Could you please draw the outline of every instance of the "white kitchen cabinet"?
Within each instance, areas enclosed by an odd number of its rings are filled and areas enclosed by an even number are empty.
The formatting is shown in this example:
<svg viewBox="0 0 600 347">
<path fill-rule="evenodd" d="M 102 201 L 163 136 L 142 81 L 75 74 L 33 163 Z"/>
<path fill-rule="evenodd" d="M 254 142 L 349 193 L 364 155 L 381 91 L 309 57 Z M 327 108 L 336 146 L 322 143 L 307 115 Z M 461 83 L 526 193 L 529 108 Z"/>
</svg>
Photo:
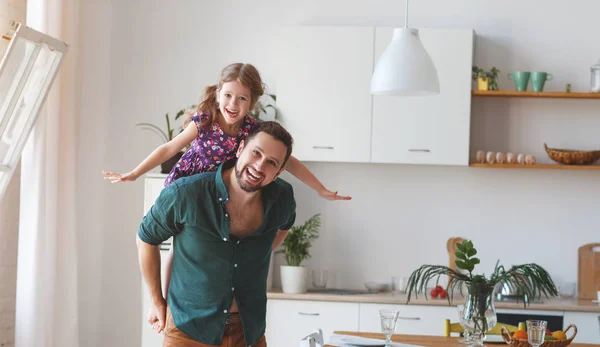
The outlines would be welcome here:
<svg viewBox="0 0 600 347">
<path fill-rule="evenodd" d="M 279 111 L 278 120 L 290 132 L 294 139 L 293 155 L 303 161 L 349 162 L 364 162 L 370 162 L 371 129 L 371 104 L 370 84 L 373 66 L 374 27 L 322 26 L 289 26 L 282 29 L 280 42 L 278 47 L 277 88 L 277 107 Z"/>
<path fill-rule="evenodd" d="M 458 318 L 456 306 L 410 305 L 374 304 L 361 304 L 359 310 L 360 323 L 359 328 L 359 332 L 381 332 L 381 327 L 379 310 L 384 309 L 395 309 L 400 311 L 400 318 L 397 323 L 395 334 L 425 335 L 442 336 L 444 331 L 444 319 L 449 319 L 456 322 Z"/>
<path fill-rule="evenodd" d="M 577 343 L 585 343 L 600 344 L 600 321 L 599 319 L 600 313 L 588 312 L 578 312 L 564 311 L 564 329 L 570 324 L 576 325 L 578 330 L 577 334 L 573 341 Z M 573 330 L 572 328 L 567 334 L 567 337 L 571 337 Z"/>
<path fill-rule="evenodd" d="M 266 333 L 267 345 L 270 347 L 282 347 L 297 346 L 302 338 L 317 329 L 322 329 L 326 342 L 335 330 L 352 331 L 358 331 L 359 325 L 359 303 L 324 302 L 297 300 L 289 300 L 269 299 L 267 306 L 267 328 Z"/>
<path fill-rule="evenodd" d="M 373 96 L 372 162 L 379 163 L 429 164 L 448 165 L 468 165 L 469 159 L 471 92 L 471 72 L 473 61 L 473 53 L 474 31 L 467 29 L 419 29 L 419 35 L 424 46 L 431 57 L 437 70 L 440 84 L 440 94 L 432 96 L 399 97 L 395 96 Z M 377 28 L 375 37 L 375 61 L 377 61 L 391 40 L 393 28 Z"/>
</svg>

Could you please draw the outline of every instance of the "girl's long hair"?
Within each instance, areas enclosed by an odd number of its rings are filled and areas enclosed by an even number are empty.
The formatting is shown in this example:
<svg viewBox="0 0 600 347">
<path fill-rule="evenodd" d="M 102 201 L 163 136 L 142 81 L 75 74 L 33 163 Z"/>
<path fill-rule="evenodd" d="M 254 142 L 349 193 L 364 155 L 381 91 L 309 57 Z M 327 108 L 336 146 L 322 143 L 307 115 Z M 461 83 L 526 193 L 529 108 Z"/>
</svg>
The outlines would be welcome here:
<svg viewBox="0 0 600 347">
<path fill-rule="evenodd" d="M 235 63 L 225 67 L 221 72 L 218 84 L 205 87 L 203 92 L 203 96 L 198 106 L 198 110 L 208 115 L 208 117 L 204 118 L 201 123 L 203 129 L 208 130 L 220 114 L 219 106 L 217 100 L 217 94 L 225 82 L 238 81 L 245 86 L 249 88 L 251 93 L 250 110 L 252 110 L 258 100 L 264 93 L 264 85 L 258 71 L 252 64 Z"/>
</svg>

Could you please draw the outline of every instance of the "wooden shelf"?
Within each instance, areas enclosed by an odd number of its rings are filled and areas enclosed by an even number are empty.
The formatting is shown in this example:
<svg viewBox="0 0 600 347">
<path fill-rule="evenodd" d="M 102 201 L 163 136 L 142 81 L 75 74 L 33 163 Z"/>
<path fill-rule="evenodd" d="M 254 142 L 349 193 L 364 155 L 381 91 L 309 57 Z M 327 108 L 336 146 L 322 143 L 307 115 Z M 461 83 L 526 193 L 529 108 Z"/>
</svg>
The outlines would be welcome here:
<svg viewBox="0 0 600 347">
<path fill-rule="evenodd" d="M 522 91 L 524 92 L 516 91 L 505 90 L 493 91 L 486 91 L 472 90 L 472 96 L 504 97 L 518 97 L 541 98 L 562 98 L 585 99 L 600 99 L 600 93 L 596 93 L 564 92 L 540 92 Z"/>
<path fill-rule="evenodd" d="M 572 165 L 550 164 L 536 164 L 532 165 L 516 164 L 497 164 L 475 163 L 470 163 L 469 166 L 471 167 L 486 168 L 501 168 L 524 169 L 547 169 L 570 170 L 600 170 L 600 165 Z"/>
</svg>

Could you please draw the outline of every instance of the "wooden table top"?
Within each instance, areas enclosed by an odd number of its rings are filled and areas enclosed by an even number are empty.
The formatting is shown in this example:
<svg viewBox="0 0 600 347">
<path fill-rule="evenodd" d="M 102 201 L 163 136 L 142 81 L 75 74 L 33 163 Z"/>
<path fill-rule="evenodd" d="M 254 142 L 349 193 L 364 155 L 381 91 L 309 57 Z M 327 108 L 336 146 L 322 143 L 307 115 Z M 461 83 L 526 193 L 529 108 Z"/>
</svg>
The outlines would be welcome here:
<svg viewBox="0 0 600 347">
<path fill-rule="evenodd" d="M 418 345 L 428 347 L 466 347 L 467 345 L 459 343 L 460 337 L 427 336 L 423 335 L 412 335 L 394 334 L 392 337 L 392 341 L 402 343 Z M 359 336 L 367 338 L 372 338 L 385 340 L 385 336 L 380 333 L 362 333 L 343 331 L 335 331 L 334 334 Z M 568 347 L 585 347 L 598 346 L 597 344 L 571 343 Z M 497 346 L 501 347 L 507 345 L 500 343 L 489 343 L 485 345 L 489 347 Z M 327 344 L 323 347 L 335 347 Z"/>
</svg>

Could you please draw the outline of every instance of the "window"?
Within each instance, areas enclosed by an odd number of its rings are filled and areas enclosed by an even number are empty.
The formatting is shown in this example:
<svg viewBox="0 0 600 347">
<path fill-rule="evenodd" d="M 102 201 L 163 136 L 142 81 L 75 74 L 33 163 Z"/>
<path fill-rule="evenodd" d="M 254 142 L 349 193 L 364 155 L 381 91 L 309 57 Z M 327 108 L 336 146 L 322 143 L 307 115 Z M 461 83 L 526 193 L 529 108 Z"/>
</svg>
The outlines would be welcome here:
<svg viewBox="0 0 600 347">
<path fill-rule="evenodd" d="M 37 118 L 41 105 L 43 104 L 68 47 L 65 43 L 27 27 L 17 22 L 11 22 L 11 31 L 1 37 L 9 41 L 8 47 L 0 63 L 0 200 L 3 195 L 19 160 L 23 148 Z"/>
</svg>

